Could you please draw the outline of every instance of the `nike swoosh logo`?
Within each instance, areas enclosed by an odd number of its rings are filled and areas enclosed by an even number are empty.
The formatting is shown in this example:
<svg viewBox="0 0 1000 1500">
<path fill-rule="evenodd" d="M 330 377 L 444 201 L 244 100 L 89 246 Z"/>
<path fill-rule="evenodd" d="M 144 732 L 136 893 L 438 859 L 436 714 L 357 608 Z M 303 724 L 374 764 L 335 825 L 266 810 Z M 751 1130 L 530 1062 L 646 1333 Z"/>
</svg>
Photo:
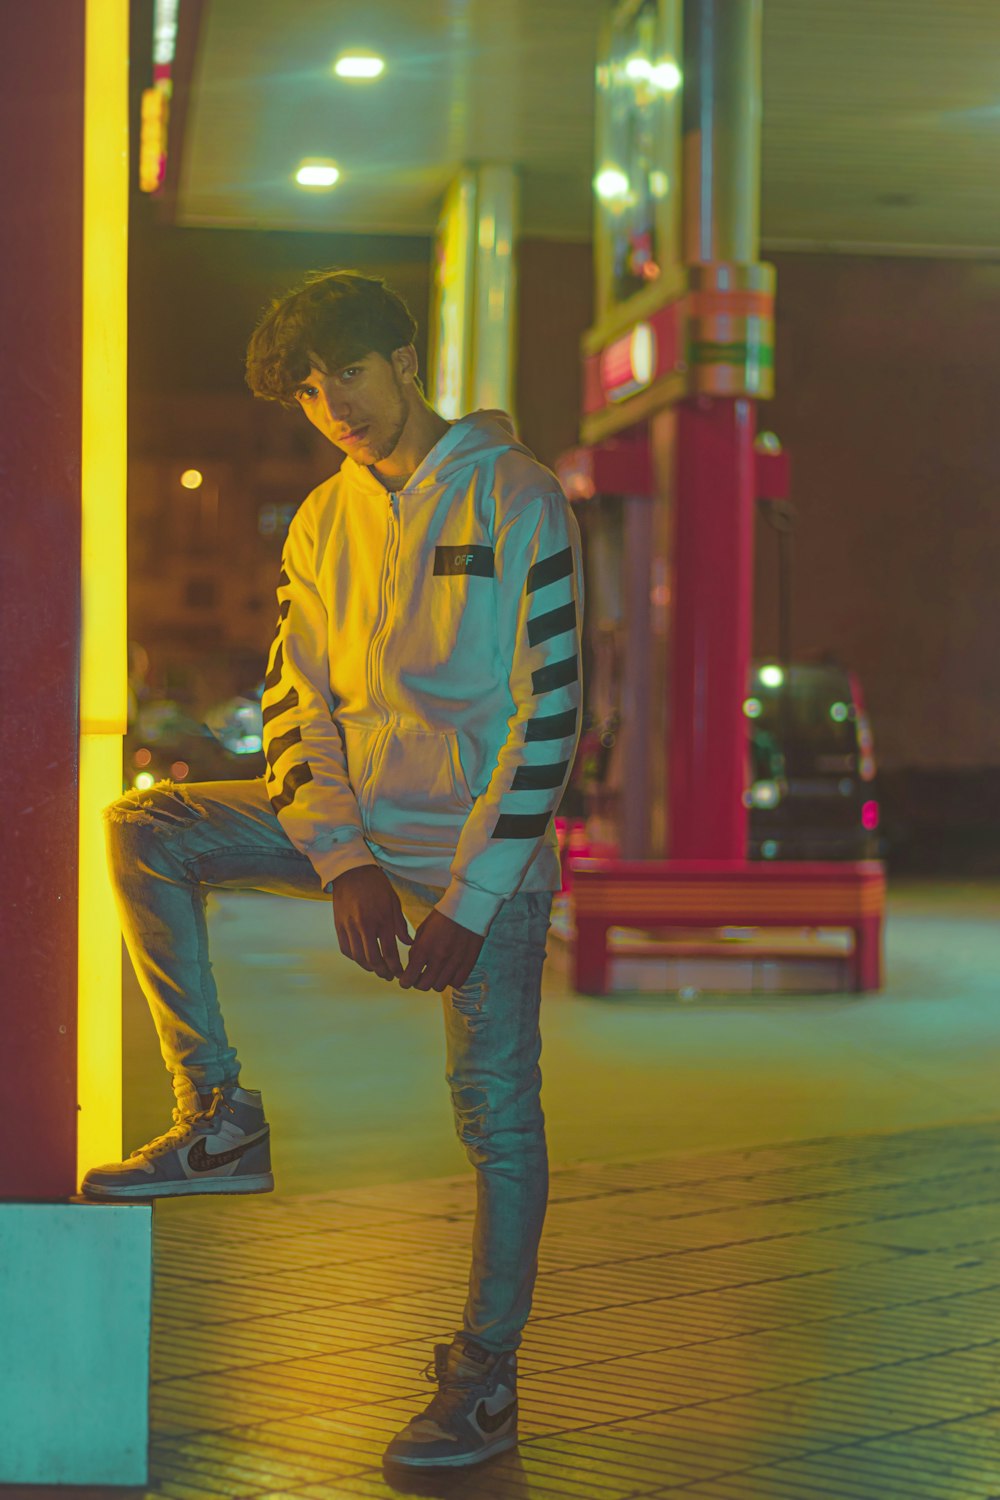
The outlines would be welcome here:
<svg viewBox="0 0 1000 1500">
<path fill-rule="evenodd" d="M 187 1159 L 187 1165 L 193 1172 L 206 1172 L 238 1160 L 253 1146 L 257 1145 L 269 1135 L 267 1128 L 257 1135 L 242 1142 L 229 1150 L 213 1154 L 207 1151 L 205 1137 L 199 1137 L 190 1149 Z"/>
<path fill-rule="evenodd" d="M 517 1402 L 516 1397 L 509 1404 L 497 1411 L 492 1413 L 487 1409 L 485 1401 L 480 1402 L 475 1414 L 475 1422 L 483 1432 L 490 1434 L 497 1432 L 501 1428 L 516 1414 Z"/>
</svg>

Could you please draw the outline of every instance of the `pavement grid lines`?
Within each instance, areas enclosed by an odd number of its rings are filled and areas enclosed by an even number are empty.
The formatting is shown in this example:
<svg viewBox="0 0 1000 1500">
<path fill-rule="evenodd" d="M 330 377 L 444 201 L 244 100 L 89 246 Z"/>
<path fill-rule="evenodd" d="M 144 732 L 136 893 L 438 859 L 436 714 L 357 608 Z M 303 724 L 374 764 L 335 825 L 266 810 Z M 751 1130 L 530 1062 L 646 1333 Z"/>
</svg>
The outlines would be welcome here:
<svg viewBox="0 0 1000 1500">
<path fill-rule="evenodd" d="M 409 1479 L 382 1471 L 381 1447 L 431 1393 L 422 1373 L 434 1343 L 460 1323 L 473 1210 L 472 1177 L 402 1183 L 319 1196 L 176 1202 L 157 1205 L 150 1496 L 195 1500 L 248 1496 L 261 1500 L 343 1500 L 417 1493 L 491 1500 L 856 1500 L 1000 1500 L 1000 1121 L 568 1168 L 554 1172 L 535 1305 L 520 1357 L 520 1449 L 466 1474 Z"/>
<path fill-rule="evenodd" d="M 325 1195 L 175 1200 L 156 1205 L 150 1487 L 142 1490 L 30 1490 L 33 1500 L 56 1494 L 179 1500 L 345 1500 L 419 1494 L 477 1500 L 1000 1500 L 1000 1119 L 985 1122 L 565 1168 L 554 1172 L 535 1303 L 520 1357 L 521 1441 L 519 1449 L 465 1473 L 410 1478 L 382 1470 L 383 1444 L 432 1394 L 422 1374 L 435 1344 L 460 1323 L 473 1213 L 473 1176 L 345 1189 Z"/>
</svg>

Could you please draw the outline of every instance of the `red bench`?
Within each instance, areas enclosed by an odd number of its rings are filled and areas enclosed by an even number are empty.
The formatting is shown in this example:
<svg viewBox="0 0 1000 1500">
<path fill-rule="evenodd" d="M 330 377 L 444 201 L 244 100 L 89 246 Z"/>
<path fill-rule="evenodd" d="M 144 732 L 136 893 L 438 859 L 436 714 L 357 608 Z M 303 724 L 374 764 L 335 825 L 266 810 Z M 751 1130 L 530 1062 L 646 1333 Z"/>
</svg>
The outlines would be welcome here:
<svg viewBox="0 0 1000 1500">
<path fill-rule="evenodd" d="M 848 959 L 855 992 L 876 991 L 882 987 L 882 932 L 885 898 L 885 871 L 881 862 L 761 863 L 702 861 L 636 861 L 583 858 L 572 862 L 572 890 L 575 916 L 574 985 L 578 993 L 602 995 L 609 993 L 609 929 L 616 926 L 648 930 L 733 927 L 792 928 L 847 928 L 854 933 L 853 949 Z"/>
</svg>

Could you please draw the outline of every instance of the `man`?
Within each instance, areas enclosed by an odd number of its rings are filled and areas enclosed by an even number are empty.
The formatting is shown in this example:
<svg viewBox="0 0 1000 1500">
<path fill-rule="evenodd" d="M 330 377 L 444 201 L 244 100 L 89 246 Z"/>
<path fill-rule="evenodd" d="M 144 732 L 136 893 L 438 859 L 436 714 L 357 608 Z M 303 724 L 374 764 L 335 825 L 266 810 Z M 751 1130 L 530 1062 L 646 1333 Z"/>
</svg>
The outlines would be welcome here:
<svg viewBox="0 0 1000 1500">
<path fill-rule="evenodd" d="M 268 1129 L 258 1091 L 242 1088 L 236 1052 L 227 1039 L 209 962 L 205 910 L 207 890 L 243 888 L 321 899 L 330 894 L 340 950 L 362 968 L 406 988 L 442 991 L 450 1085 L 457 1131 L 478 1176 L 473 1262 L 462 1330 L 436 1348 L 434 1400 L 388 1445 L 387 1460 L 416 1468 L 471 1465 L 516 1443 L 516 1352 L 530 1305 L 547 1194 L 547 1163 L 540 1092 L 538 1004 L 551 897 L 560 882 L 552 816 L 568 777 L 579 731 L 581 570 L 578 528 L 556 480 L 514 437 L 503 413 L 478 413 L 449 424 L 425 402 L 418 377 L 413 319 L 400 299 L 376 279 L 341 271 L 321 275 L 271 306 L 249 344 L 248 382 L 256 395 L 295 406 L 345 455 L 338 473 L 308 496 L 290 525 L 278 587 L 279 618 L 263 695 L 265 779 L 131 792 L 108 811 L 110 857 L 129 951 L 152 1011 L 177 1098 L 173 1128 L 120 1162 L 89 1171 L 83 1192 L 102 1200 L 271 1189 Z"/>
</svg>

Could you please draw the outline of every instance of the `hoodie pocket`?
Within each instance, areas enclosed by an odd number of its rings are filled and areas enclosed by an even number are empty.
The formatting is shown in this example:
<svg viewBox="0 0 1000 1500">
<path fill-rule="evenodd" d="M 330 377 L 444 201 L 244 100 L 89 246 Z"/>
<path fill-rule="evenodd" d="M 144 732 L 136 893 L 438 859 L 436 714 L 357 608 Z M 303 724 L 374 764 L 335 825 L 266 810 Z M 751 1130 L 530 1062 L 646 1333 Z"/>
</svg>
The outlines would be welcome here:
<svg viewBox="0 0 1000 1500">
<path fill-rule="evenodd" d="M 474 801 L 461 764 L 457 734 L 453 731 L 436 732 L 393 724 L 379 727 L 344 725 L 349 772 L 362 815 L 363 825 L 374 841 L 387 847 L 454 848 Z"/>
</svg>

